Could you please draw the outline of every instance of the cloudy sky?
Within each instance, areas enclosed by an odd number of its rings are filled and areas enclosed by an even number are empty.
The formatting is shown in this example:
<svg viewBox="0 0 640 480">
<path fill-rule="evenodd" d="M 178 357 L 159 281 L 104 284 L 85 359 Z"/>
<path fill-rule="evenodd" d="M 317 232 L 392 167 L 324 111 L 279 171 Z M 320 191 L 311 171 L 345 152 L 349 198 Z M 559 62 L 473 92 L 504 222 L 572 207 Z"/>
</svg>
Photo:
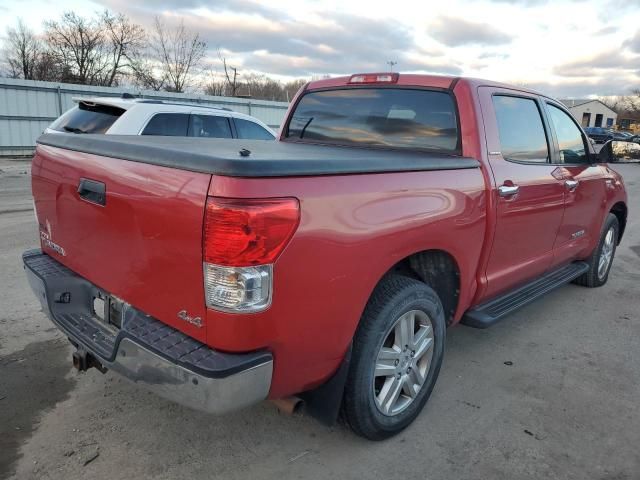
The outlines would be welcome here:
<svg viewBox="0 0 640 480">
<path fill-rule="evenodd" d="M 65 9 L 88 15 L 105 8 L 124 13 L 145 26 L 150 25 L 154 15 L 160 15 L 169 23 L 183 19 L 187 26 L 200 32 L 211 48 L 210 61 L 215 66 L 217 48 L 243 71 L 256 71 L 283 79 L 317 75 L 389 70 L 388 61 L 398 62 L 394 70 L 404 72 L 423 72 L 481 77 L 528 86 L 559 97 L 626 94 L 632 88 L 640 88 L 640 0 L 448 0 L 444 1 L 286 0 L 147 0 L 142 2 L 127 0 L 0 0 L 0 33 L 20 16 L 37 31 L 44 20 L 57 17 Z"/>
</svg>

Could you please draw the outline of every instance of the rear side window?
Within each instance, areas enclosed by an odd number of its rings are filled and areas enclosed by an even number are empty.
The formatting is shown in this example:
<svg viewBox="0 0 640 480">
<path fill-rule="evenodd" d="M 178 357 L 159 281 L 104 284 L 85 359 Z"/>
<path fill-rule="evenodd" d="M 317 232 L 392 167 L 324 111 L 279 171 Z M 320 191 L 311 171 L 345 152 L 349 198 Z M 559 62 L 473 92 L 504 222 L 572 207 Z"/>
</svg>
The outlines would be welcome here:
<svg viewBox="0 0 640 480">
<path fill-rule="evenodd" d="M 502 156 L 507 160 L 531 162 L 547 162 L 549 157 L 548 143 L 539 109 L 536 102 L 532 99 L 518 97 L 497 95 L 493 97 L 493 102 L 497 120 Z"/>
<path fill-rule="evenodd" d="M 261 126 L 254 122 L 238 118 L 233 119 L 235 122 L 238 138 L 243 139 L 269 140 L 273 140 L 275 138 L 274 135 Z"/>
<path fill-rule="evenodd" d="M 189 122 L 189 114 L 171 113 L 160 113 L 153 116 L 140 135 L 170 136 L 186 136 Z"/>
<path fill-rule="evenodd" d="M 227 117 L 208 115 L 199 115 L 191 114 L 189 122 L 188 136 L 193 137 L 220 138 L 232 138 L 231 128 Z"/>
<path fill-rule="evenodd" d="M 67 112 L 55 121 L 50 128 L 56 131 L 78 133 L 93 133 L 102 134 L 106 132 L 113 124 L 126 110 L 117 107 L 80 102 L 77 106 Z"/>
<path fill-rule="evenodd" d="M 588 157 L 586 147 L 582 133 L 574 121 L 570 118 L 568 114 L 552 104 L 548 104 L 548 108 L 549 116 L 557 137 L 560 153 L 560 160 L 564 163 L 584 163 L 588 162 Z M 605 129 L 600 129 L 603 133 Z"/>
<path fill-rule="evenodd" d="M 333 90 L 309 92 L 302 97 L 292 115 L 284 136 L 295 141 L 308 141 L 314 143 L 438 150 L 456 152 L 458 148 L 458 135 L 456 110 L 452 96 L 446 92 L 395 88 L 350 88 Z"/>
</svg>

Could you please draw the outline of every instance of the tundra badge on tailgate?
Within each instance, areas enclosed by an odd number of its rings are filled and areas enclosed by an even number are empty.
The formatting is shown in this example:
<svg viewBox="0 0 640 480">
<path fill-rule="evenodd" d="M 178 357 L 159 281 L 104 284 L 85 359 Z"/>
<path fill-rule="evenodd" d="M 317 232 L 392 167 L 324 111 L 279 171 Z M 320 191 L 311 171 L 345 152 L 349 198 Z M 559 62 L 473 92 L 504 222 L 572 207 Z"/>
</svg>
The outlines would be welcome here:
<svg viewBox="0 0 640 480">
<path fill-rule="evenodd" d="M 40 230 L 40 235 L 42 240 L 45 245 L 53 250 L 62 256 L 66 256 L 66 252 L 65 252 L 64 248 L 57 244 L 52 241 L 52 233 L 50 221 L 46 220 L 46 231 Z"/>
</svg>

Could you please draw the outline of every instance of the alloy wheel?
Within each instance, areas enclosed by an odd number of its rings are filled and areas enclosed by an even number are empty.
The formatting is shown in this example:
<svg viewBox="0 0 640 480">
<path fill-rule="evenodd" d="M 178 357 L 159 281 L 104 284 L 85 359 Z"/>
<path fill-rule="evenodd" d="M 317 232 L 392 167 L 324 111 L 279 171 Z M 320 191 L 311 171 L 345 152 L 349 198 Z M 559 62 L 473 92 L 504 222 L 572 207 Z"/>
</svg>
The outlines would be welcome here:
<svg viewBox="0 0 640 480">
<path fill-rule="evenodd" d="M 382 345 L 379 350 L 375 365 L 373 387 L 376 406 L 381 413 L 388 416 L 394 416 L 405 410 L 415 399 L 425 383 L 430 367 L 433 354 L 433 329 L 431 321 L 425 312 L 418 310 L 410 310 L 399 317 L 388 332 Z"/>
<path fill-rule="evenodd" d="M 599 280 L 603 280 L 608 270 L 611 263 L 613 257 L 615 240 L 614 239 L 615 233 L 615 229 L 612 227 L 610 227 L 606 234 L 602 247 L 599 258 L 598 263 L 598 276 Z"/>
</svg>

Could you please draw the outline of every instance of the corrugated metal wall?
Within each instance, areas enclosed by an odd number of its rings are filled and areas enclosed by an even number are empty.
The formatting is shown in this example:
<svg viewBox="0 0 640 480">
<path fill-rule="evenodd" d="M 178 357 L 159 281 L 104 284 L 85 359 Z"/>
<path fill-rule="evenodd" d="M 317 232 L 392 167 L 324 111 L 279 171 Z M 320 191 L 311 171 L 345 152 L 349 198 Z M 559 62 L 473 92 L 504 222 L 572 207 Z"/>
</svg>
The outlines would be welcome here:
<svg viewBox="0 0 640 480">
<path fill-rule="evenodd" d="M 100 87 L 4 78 L 0 78 L 0 156 L 30 155 L 33 151 L 36 139 L 46 127 L 62 113 L 73 106 L 72 97 L 93 96 L 120 96 L 125 92 L 146 98 L 221 106 L 256 117 L 275 129 L 279 127 L 288 106 L 287 102 L 281 102 L 200 95 L 180 94 L 166 92 L 144 91 L 122 88 Z"/>
</svg>

